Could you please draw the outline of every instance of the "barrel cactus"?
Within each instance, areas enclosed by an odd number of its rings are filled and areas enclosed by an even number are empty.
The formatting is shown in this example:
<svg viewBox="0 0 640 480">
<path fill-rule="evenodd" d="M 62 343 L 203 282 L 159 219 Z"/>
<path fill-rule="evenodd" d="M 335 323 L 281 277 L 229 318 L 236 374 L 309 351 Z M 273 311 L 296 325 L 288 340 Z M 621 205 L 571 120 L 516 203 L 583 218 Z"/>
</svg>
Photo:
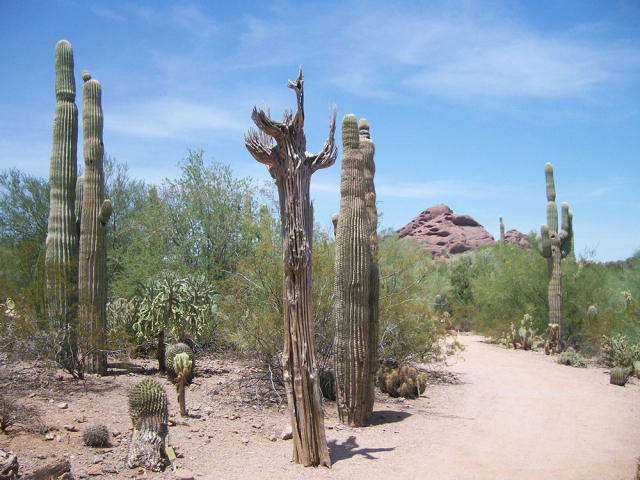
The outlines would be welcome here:
<svg viewBox="0 0 640 480">
<path fill-rule="evenodd" d="M 402 397 L 412 399 L 419 397 L 426 390 L 427 380 L 426 372 L 420 372 L 414 367 L 406 365 L 393 369 L 386 365 L 382 365 L 378 371 L 378 382 L 381 392 L 389 394 L 392 397 Z"/>
<path fill-rule="evenodd" d="M 192 350 L 186 343 L 176 343 L 169 347 L 166 352 L 165 363 L 167 374 L 171 379 L 175 379 L 178 374 L 175 369 L 174 360 L 176 356 L 182 353 L 186 353 L 191 363 L 191 369 L 186 378 L 188 383 L 192 380 L 195 367 L 195 358 Z"/>
<path fill-rule="evenodd" d="M 628 370 L 624 368 L 617 367 L 610 370 L 610 383 L 616 385 L 621 386 L 625 386 L 629 377 Z"/>
<path fill-rule="evenodd" d="M 101 424 L 91 424 L 86 426 L 83 430 L 82 437 L 84 445 L 92 447 L 104 447 L 108 446 L 109 442 L 109 433 L 108 429 L 106 425 L 99 423 Z"/>
<path fill-rule="evenodd" d="M 50 327 L 57 332 L 61 332 L 58 357 L 64 367 L 71 372 L 82 376 L 82 372 L 74 363 L 77 356 L 77 346 L 75 338 L 77 293 L 76 289 L 78 242 L 75 211 L 75 192 L 77 172 L 78 111 L 75 102 L 75 88 L 73 52 L 70 42 L 61 39 L 55 46 L 55 88 L 56 104 L 53 125 L 53 137 L 50 161 L 49 179 L 50 189 L 50 208 L 46 243 L 45 264 L 47 268 L 47 305 Z"/>
<path fill-rule="evenodd" d="M 167 435 L 168 410 L 166 392 L 159 382 L 153 379 L 145 379 L 134 386 L 130 393 L 129 400 L 129 411 L 134 430 L 126 464 L 128 468 L 146 468 L 156 471 L 162 469 L 169 463 L 167 457 L 165 449 L 165 442 Z"/>
<path fill-rule="evenodd" d="M 548 281 L 549 281 L 548 292 L 549 311 L 550 323 L 558 325 L 556 351 L 562 351 L 562 327 L 563 305 L 561 259 L 566 257 L 571 252 L 571 238 L 573 234 L 572 225 L 572 213 L 567 202 L 562 204 L 562 224 L 559 233 L 558 228 L 558 209 L 555 201 L 556 195 L 552 163 L 545 164 L 546 189 L 548 202 L 547 207 L 547 223 L 541 226 L 541 234 L 537 236 L 537 243 L 540 254 L 547 259 Z"/>
<path fill-rule="evenodd" d="M 372 365 L 372 335 L 370 302 L 371 298 L 371 241 L 370 222 L 365 201 L 365 181 L 363 153 L 360 149 L 360 137 L 356 115 L 348 114 L 342 120 L 343 153 L 340 191 L 341 195 L 340 209 L 336 232 L 335 253 L 335 273 L 334 290 L 336 297 L 334 305 L 335 337 L 335 368 L 338 412 L 342 423 L 358 426 L 365 425 L 370 413 L 368 407 L 370 401 L 372 384 L 370 377 Z"/>
<path fill-rule="evenodd" d="M 78 289 L 80 305 L 80 324 L 87 328 L 94 350 L 93 354 L 89 360 L 89 370 L 102 375 L 107 374 L 107 360 L 105 351 L 107 284 L 106 257 L 106 224 L 112 212 L 112 203 L 104 198 L 104 183 L 103 160 L 104 155 L 103 136 L 103 114 L 101 104 L 101 84 L 91 77 L 88 71 L 83 71 L 82 76 L 84 81 L 83 90 L 83 145 L 85 172 L 83 178 L 79 256 Z"/>
<path fill-rule="evenodd" d="M 331 401 L 336 401 L 336 382 L 334 373 L 330 370 L 324 370 L 320 375 L 320 386 L 323 397 Z"/>
</svg>

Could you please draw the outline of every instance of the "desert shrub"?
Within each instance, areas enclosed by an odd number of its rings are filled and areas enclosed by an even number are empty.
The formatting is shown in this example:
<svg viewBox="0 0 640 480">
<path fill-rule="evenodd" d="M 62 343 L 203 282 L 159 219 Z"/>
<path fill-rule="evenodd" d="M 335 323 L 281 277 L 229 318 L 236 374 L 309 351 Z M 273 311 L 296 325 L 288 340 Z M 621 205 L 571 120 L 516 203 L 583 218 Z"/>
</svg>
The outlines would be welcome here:
<svg viewBox="0 0 640 480">
<path fill-rule="evenodd" d="M 433 265 L 419 243 L 408 239 L 398 239 L 396 235 L 386 235 L 380 242 L 380 319 L 378 345 L 378 355 L 381 361 L 393 361 L 399 364 L 414 362 L 444 362 L 450 356 L 462 350 L 451 324 L 451 317 L 446 305 L 435 313 L 433 306 L 437 295 L 446 295 L 450 288 L 442 265 Z"/>
<path fill-rule="evenodd" d="M 587 364 L 583 357 L 581 357 L 578 353 L 573 350 L 567 350 L 569 351 L 562 352 L 559 356 L 557 361 L 561 364 L 578 368 L 586 368 Z"/>
<path fill-rule="evenodd" d="M 616 367 L 629 368 L 633 366 L 634 362 L 640 361 L 640 344 L 632 344 L 625 335 L 620 334 L 616 334 L 611 336 L 604 335 L 602 338 L 601 349 L 601 354 L 600 358 L 603 364 L 610 367 Z"/>
</svg>

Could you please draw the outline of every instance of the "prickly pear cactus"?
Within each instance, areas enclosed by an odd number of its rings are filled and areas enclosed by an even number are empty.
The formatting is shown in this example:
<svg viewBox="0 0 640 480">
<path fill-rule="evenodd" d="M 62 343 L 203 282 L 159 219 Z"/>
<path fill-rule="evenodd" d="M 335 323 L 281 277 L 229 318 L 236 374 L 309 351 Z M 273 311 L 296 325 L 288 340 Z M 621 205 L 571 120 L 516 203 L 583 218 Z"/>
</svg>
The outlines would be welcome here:
<svg viewBox="0 0 640 480">
<path fill-rule="evenodd" d="M 107 284 L 106 257 L 106 224 L 112 212 L 112 206 L 110 200 L 104 200 L 104 183 L 103 160 L 104 155 L 103 136 L 103 114 L 101 104 L 101 87 L 99 82 L 91 77 L 87 71 L 83 71 L 83 145 L 85 172 L 84 173 L 81 218 L 79 257 L 78 286 L 80 323 L 87 328 L 95 351 L 89 360 L 88 370 L 103 375 L 107 374 L 107 360 L 105 351 Z"/>
<path fill-rule="evenodd" d="M 109 442 L 109 432 L 107 426 L 103 424 L 90 424 L 85 427 L 82 434 L 83 443 L 87 446 L 99 448 L 108 446 Z"/>
<path fill-rule="evenodd" d="M 191 369 L 186 378 L 189 383 L 193 377 L 193 371 L 195 367 L 195 358 L 193 352 L 189 346 L 184 343 L 177 343 L 172 345 L 166 350 L 165 363 L 167 373 L 170 378 L 176 378 L 178 374 L 175 368 L 174 361 L 176 356 L 182 353 L 186 353 L 191 363 Z"/>
<path fill-rule="evenodd" d="M 372 381 L 370 377 L 372 356 L 371 350 L 373 330 L 371 326 L 371 240 L 370 222 L 365 201 L 365 180 L 363 154 L 360 148 L 360 137 L 356 115 L 345 115 L 342 121 L 343 154 L 342 159 L 340 212 L 337 226 L 335 248 L 335 275 L 334 290 L 336 297 L 334 305 L 335 341 L 334 353 L 338 413 L 342 423 L 358 426 L 365 425 L 369 415 L 368 407 L 370 402 Z"/>
<path fill-rule="evenodd" d="M 617 367 L 610 370 L 610 383 L 616 385 L 621 386 L 625 386 L 627 382 L 628 378 L 628 373 L 626 369 Z"/>
<path fill-rule="evenodd" d="M 77 169 L 78 112 L 75 102 L 75 88 L 73 52 L 70 42 L 61 39 L 55 46 L 55 89 L 56 103 L 53 126 L 53 138 L 50 161 L 49 179 L 50 187 L 50 207 L 46 245 L 45 263 L 47 267 L 47 296 L 48 312 L 52 328 L 58 331 L 69 331 L 69 326 L 75 326 L 77 291 L 75 287 L 77 280 L 77 265 L 78 243 L 75 212 L 75 192 Z"/>
<path fill-rule="evenodd" d="M 163 387 L 155 379 L 145 379 L 132 388 L 129 399 L 129 412 L 134 428 L 132 439 L 126 463 L 128 468 L 145 468 L 155 471 L 163 470 L 169 463 L 165 449 L 165 442 L 167 435 L 167 424 L 168 418 L 167 397 Z"/>
<path fill-rule="evenodd" d="M 567 202 L 562 204 L 562 223 L 560 231 L 558 231 L 558 209 L 555 201 L 556 195 L 552 164 L 548 162 L 545 166 L 546 187 L 548 203 L 547 208 L 547 223 L 541 226 L 541 234 L 537 236 L 537 243 L 540 254 L 547 259 L 548 277 L 549 281 L 548 294 L 550 324 L 558 324 L 556 352 L 562 351 L 562 335 L 563 305 L 561 259 L 566 257 L 571 252 L 572 222 L 572 215 Z"/>
<path fill-rule="evenodd" d="M 393 369 L 383 364 L 378 371 L 378 383 L 381 391 L 388 394 L 392 397 L 402 397 L 410 399 L 417 398 L 426 390 L 427 380 L 426 373 L 420 372 L 414 367 L 405 365 L 398 368 Z"/>
</svg>

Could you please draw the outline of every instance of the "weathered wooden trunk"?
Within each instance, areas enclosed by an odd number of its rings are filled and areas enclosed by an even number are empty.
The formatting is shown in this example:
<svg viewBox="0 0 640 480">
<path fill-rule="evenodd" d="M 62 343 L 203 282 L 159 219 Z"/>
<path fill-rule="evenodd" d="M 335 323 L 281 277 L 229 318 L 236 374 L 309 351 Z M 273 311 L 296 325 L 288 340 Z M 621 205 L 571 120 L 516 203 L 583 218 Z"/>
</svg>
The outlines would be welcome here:
<svg viewBox="0 0 640 480">
<path fill-rule="evenodd" d="M 311 297 L 311 255 L 313 228 L 313 214 L 309 196 L 310 177 L 316 170 L 330 166 L 335 162 L 337 153 L 333 138 L 335 130 L 335 106 L 330 122 L 330 133 L 322 151 L 317 156 L 306 152 L 306 139 L 304 133 L 303 78 L 301 69 L 296 82 L 289 82 L 287 86 L 295 90 L 297 98 L 297 110 L 294 117 L 291 112 L 285 111 L 283 122 L 274 122 L 269 116 L 269 111 L 253 109 L 252 118 L 260 131 L 251 130 L 245 139 L 246 146 L 256 160 L 266 165 L 278 188 L 280 205 L 283 249 L 284 334 L 283 369 L 291 422 L 294 448 L 293 457 L 295 462 L 306 466 L 331 465 L 324 429 L 322 402 L 316 358 Z"/>
</svg>

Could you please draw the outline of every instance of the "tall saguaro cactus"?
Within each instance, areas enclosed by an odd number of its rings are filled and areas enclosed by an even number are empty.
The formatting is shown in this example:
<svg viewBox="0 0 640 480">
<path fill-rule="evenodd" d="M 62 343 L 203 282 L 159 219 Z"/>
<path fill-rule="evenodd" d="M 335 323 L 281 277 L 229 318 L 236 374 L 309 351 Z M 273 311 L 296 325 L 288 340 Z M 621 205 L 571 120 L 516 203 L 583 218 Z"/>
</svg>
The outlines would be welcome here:
<svg viewBox="0 0 640 480">
<path fill-rule="evenodd" d="M 65 362 L 69 360 L 74 363 L 76 349 L 73 330 L 75 326 L 77 297 L 77 263 L 78 241 L 74 208 L 77 165 L 78 112 L 75 103 L 74 61 L 71 44 L 64 39 L 55 44 L 55 89 L 56 103 L 53 126 L 53 138 L 50 162 L 50 208 L 46 246 L 45 262 L 47 267 L 47 295 L 50 326 L 58 332 L 62 332 L 62 342 L 58 346 Z"/>
<path fill-rule="evenodd" d="M 376 194 L 374 182 L 375 172 L 375 164 L 374 160 L 375 146 L 370 137 L 370 126 L 367 120 L 363 118 L 359 122 L 360 149 L 363 155 L 365 187 L 365 201 L 369 222 L 370 248 L 371 253 L 370 290 L 369 294 L 370 326 L 371 330 L 370 341 L 370 353 L 371 357 L 368 399 L 367 404 L 367 415 L 372 414 L 374 403 L 375 383 L 378 361 L 377 351 L 378 347 L 379 317 L 379 277 L 378 254 L 378 238 L 377 234 L 378 222 L 378 213 L 376 203 Z"/>
<path fill-rule="evenodd" d="M 106 302 L 107 291 L 106 274 L 106 224 L 112 212 L 112 206 L 110 200 L 104 200 L 103 145 L 103 116 L 101 104 L 101 87 L 99 82 L 91 77 L 88 72 L 84 71 L 82 77 L 84 81 L 83 92 L 83 145 L 85 168 L 83 187 L 79 260 L 78 289 L 80 305 L 80 322 L 88 331 L 94 351 L 89 360 L 89 370 L 102 375 L 107 374 L 107 362 L 105 350 Z"/>
<path fill-rule="evenodd" d="M 500 223 L 500 247 L 503 248 L 505 244 L 505 226 L 502 217 L 499 217 Z"/>
<path fill-rule="evenodd" d="M 335 324 L 335 368 L 338 412 L 341 422 L 362 427 L 368 418 L 368 408 L 370 401 L 372 359 L 371 350 L 372 342 L 370 297 L 371 285 L 371 270 L 370 221 L 365 200 L 365 171 L 363 153 L 360 148 L 360 137 L 356 115 L 348 114 L 342 120 L 343 151 L 340 189 L 341 195 L 340 210 L 336 233 L 335 286 L 334 320 Z"/>
<path fill-rule="evenodd" d="M 562 205 L 562 223 L 560 232 L 558 232 L 558 212 L 555 200 L 556 196 L 552 163 L 545 164 L 546 188 L 548 202 L 547 207 L 547 224 L 541 225 L 541 234 L 537 236 L 537 243 L 540 254 L 547 259 L 547 265 L 549 285 L 548 290 L 549 314 L 549 323 L 557 326 L 557 351 L 562 351 L 562 331 L 563 309 L 562 282 L 561 260 L 569 255 L 571 248 L 572 226 L 572 214 L 566 201 Z"/>
<path fill-rule="evenodd" d="M 301 69 L 295 82 L 289 81 L 287 86 L 295 91 L 297 99 L 297 109 L 295 113 L 285 110 L 283 122 L 276 122 L 270 118 L 268 109 L 254 109 L 251 116 L 259 130 L 250 130 L 245 139 L 246 148 L 257 161 L 266 165 L 278 188 L 282 230 L 284 285 L 284 332 L 283 369 L 291 422 L 294 448 L 293 460 L 306 466 L 331 465 L 325 434 L 321 392 L 315 354 L 315 346 L 311 300 L 311 256 L 313 229 L 313 214 L 309 196 L 311 175 L 317 170 L 329 167 L 335 162 L 337 151 L 334 141 L 336 110 L 334 106 L 330 121 L 329 136 L 321 152 L 314 155 L 306 151 L 306 139 L 303 129 L 304 123 L 303 78 Z"/>
</svg>

